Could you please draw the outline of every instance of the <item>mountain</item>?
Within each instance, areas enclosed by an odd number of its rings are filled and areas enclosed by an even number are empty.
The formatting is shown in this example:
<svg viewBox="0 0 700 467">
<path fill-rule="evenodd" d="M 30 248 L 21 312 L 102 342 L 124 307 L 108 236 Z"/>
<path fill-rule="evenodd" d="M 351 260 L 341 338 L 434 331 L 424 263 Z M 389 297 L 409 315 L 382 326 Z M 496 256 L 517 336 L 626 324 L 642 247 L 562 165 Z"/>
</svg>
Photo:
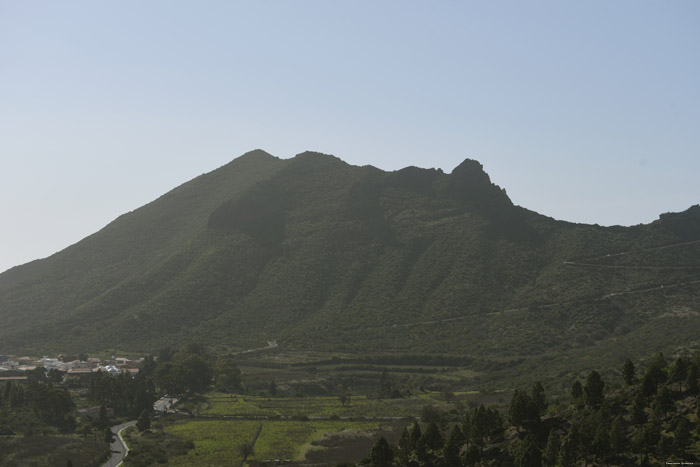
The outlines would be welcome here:
<svg viewBox="0 0 700 467">
<path fill-rule="evenodd" d="M 257 149 L 178 187 L 149 204 L 117 218 L 105 228 L 53 256 L 0 273 L 0 352 L 96 351 L 106 349 L 149 351 L 195 339 L 226 350 L 260 347 L 273 338 L 285 349 L 377 353 L 435 353 L 465 355 L 500 365 L 516 365 L 524 371 L 537 371 L 544 362 L 585 361 L 594 368 L 605 368 L 632 354 L 645 356 L 695 346 L 700 318 L 700 207 L 694 206 L 682 213 L 665 214 L 652 224 L 629 227 L 603 227 L 557 221 L 513 204 L 503 189 L 493 184 L 479 162 L 466 160 L 447 175 L 440 170 L 410 167 L 394 172 L 349 165 L 334 156 L 308 152 L 283 161 Z"/>
</svg>

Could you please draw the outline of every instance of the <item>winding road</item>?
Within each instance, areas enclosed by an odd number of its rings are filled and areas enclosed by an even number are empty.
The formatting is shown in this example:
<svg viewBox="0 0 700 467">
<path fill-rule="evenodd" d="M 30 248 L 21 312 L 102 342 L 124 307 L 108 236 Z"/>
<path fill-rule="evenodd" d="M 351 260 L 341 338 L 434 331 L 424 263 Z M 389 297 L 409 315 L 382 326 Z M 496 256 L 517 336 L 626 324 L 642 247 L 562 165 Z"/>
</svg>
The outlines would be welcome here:
<svg viewBox="0 0 700 467">
<path fill-rule="evenodd" d="M 136 424 L 136 419 L 122 424 L 111 427 L 112 432 L 116 435 L 114 441 L 109 445 L 112 452 L 112 455 L 108 461 L 104 463 L 102 467 L 114 467 L 120 465 L 123 461 L 124 457 L 128 454 L 128 448 L 121 435 L 121 433 L 124 429 Z"/>
</svg>

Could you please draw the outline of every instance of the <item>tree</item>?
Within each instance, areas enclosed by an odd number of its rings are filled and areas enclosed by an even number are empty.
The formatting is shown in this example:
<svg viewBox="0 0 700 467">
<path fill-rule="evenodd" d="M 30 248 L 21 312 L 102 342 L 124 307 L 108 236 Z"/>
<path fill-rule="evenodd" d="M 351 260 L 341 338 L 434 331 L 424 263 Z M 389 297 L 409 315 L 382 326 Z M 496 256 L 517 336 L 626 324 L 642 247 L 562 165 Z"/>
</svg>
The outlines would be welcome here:
<svg viewBox="0 0 700 467">
<path fill-rule="evenodd" d="M 238 451 L 240 456 L 243 457 L 243 463 L 245 463 L 248 457 L 254 454 L 255 450 L 254 449 L 254 444 L 250 442 L 246 442 L 239 445 Z"/>
<path fill-rule="evenodd" d="M 583 389 L 581 384 L 578 380 L 573 383 L 570 392 L 572 403 L 577 406 L 580 406 L 583 399 Z"/>
<path fill-rule="evenodd" d="M 31 370 L 25 371 L 25 375 L 29 383 L 30 382 L 45 383 L 47 380 L 46 369 L 42 367 L 37 367 Z"/>
<path fill-rule="evenodd" d="M 634 365 L 630 359 L 628 359 L 624 362 L 622 372 L 624 381 L 627 386 L 633 385 L 635 381 L 635 369 Z"/>
<path fill-rule="evenodd" d="M 393 391 L 394 387 L 394 383 L 393 379 L 388 372 L 389 371 L 385 368 L 380 376 L 379 385 L 379 390 L 380 396 L 385 397 L 389 397 Z"/>
<path fill-rule="evenodd" d="M 407 465 L 410 455 L 413 450 L 413 446 L 411 440 L 411 436 L 408 430 L 408 427 L 404 427 L 404 429 L 398 443 L 398 448 L 399 460 L 401 465 Z"/>
<path fill-rule="evenodd" d="M 698 381 L 700 378 L 700 369 L 696 363 L 694 363 L 690 366 L 686 380 L 686 389 L 689 394 L 693 395 L 697 395 L 700 391 L 700 387 Z"/>
<path fill-rule="evenodd" d="M 106 408 L 103 404 L 100 407 L 99 416 L 98 420 L 96 422 L 96 427 L 103 430 L 109 427 L 110 423 Z"/>
<path fill-rule="evenodd" d="M 143 410 L 140 415 L 137 421 L 136 425 L 139 431 L 142 432 L 149 430 L 151 427 L 151 423 L 150 414 L 148 410 Z"/>
<path fill-rule="evenodd" d="M 662 353 L 659 354 L 651 364 L 645 373 L 645 377 L 650 380 L 648 384 L 653 384 L 653 390 L 650 388 L 646 388 L 645 391 L 647 397 L 654 395 L 658 390 L 659 385 L 663 384 L 667 381 L 668 377 L 666 370 L 667 365 Z"/>
<path fill-rule="evenodd" d="M 412 450 L 416 449 L 417 446 L 419 441 L 422 437 L 422 434 L 420 426 L 417 421 L 413 424 L 410 435 L 410 439 Z"/>
<path fill-rule="evenodd" d="M 590 407 L 599 407 L 602 403 L 604 399 L 604 389 L 605 385 L 597 371 L 592 370 L 587 377 L 585 385 L 583 389 L 585 402 Z"/>
<path fill-rule="evenodd" d="M 53 369 L 49 370 L 47 375 L 48 379 L 51 383 L 61 383 L 63 380 L 63 376 L 62 372 L 56 369 Z"/>
<path fill-rule="evenodd" d="M 531 390 L 531 398 L 537 408 L 538 414 L 541 418 L 547 408 L 547 404 L 546 399 L 545 392 L 541 382 L 537 381 L 533 386 Z"/>
<path fill-rule="evenodd" d="M 503 426 L 498 426 L 501 422 L 497 411 L 492 411 L 486 408 L 483 404 L 480 404 L 472 410 L 469 418 L 471 422 L 470 431 L 471 442 L 479 448 L 479 458 L 483 453 L 484 445 L 486 442 L 486 438 L 495 436 L 496 433 L 503 430 Z"/>
<path fill-rule="evenodd" d="M 427 404 L 422 407 L 421 414 L 421 421 L 427 423 L 434 422 L 437 424 L 442 424 L 443 414 L 439 408 L 431 404 Z"/>
<path fill-rule="evenodd" d="M 632 409 L 631 420 L 633 424 L 639 425 L 641 431 L 642 426 L 647 420 L 647 416 L 645 411 L 646 405 L 646 399 L 641 391 L 638 391 L 636 395 Z"/>
<path fill-rule="evenodd" d="M 613 421 L 611 426 L 609 435 L 611 448 L 616 456 L 620 454 L 625 448 L 626 439 L 625 434 L 625 423 L 624 419 L 622 415 L 618 415 Z"/>
<path fill-rule="evenodd" d="M 460 465 L 460 460 L 459 456 L 460 450 L 464 443 L 464 436 L 459 426 L 460 425 L 455 425 L 445 446 L 444 455 L 446 461 L 449 465 L 456 466 Z"/>
<path fill-rule="evenodd" d="M 578 452 L 579 438 L 577 426 L 573 423 L 568 433 L 564 438 L 560 446 L 559 457 L 559 461 L 563 467 L 567 467 L 575 465 L 578 459 Z"/>
<path fill-rule="evenodd" d="M 687 359 L 682 357 L 678 357 L 671 369 L 671 380 L 674 382 L 678 382 L 679 386 L 679 391 L 682 391 L 682 384 L 688 376 L 689 365 Z"/>
<path fill-rule="evenodd" d="M 104 431 L 104 436 L 103 440 L 106 442 L 111 444 L 115 440 L 115 436 L 111 429 L 112 428 L 106 428 Z"/>
<path fill-rule="evenodd" d="M 268 388 L 268 394 L 273 397 L 276 396 L 277 390 L 276 384 L 275 381 L 271 381 Z"/>
<path fill-rule="evenodd" d="M 523 440 L 518 443 L 514 456 L 515 467 L 540 467 L 542 464 L 542 454 L 535 442 L 534 438 L 531 434 L 527 434 Z"/>
<path fill-rule="evenodd" d="M 648 424 L 643 431 L 643 439 L 648 452 L 650 451 L 658 444 L 661 439 L 661 425 L 660 421 L 656 419 L 652 419 L 651 423 Z"/>
<path fill-rule="evenodd" d="M 184 353 L 184 355 L 178 357 L 177 363 L 183 368 L 186 380 L 186 387 L 189 391 L 196 392 L 201 392 L 206 390 L 210 385 L 214 375 L 214 371 L 209 356 L 204 354 Z"/>
<path fill-rule="evenodd" d="M 136 416 L 140 415 L 142 411 L 146 410 L 150 413 L 153 409 L 153 404 L 156 400 L 155 393 L 155 388 L 152 379 L 146 377 L 146 375 L 139 372 L 133 379 L 131 382 L 130 401 L 131 399 L 131 412 L 132 416 Z"/>
<path fill-rule="evenodd" d="M 215 377 L 217 390 L 224 392 L 234 392 L 241 389 L 241 372 L 234 362 L 232 358 L 222 357 L 217 359 L 213 372 Z M 276 387 L 273 380 L 269 388 L 276 393 Z"/>
<path fill-rule="evenodd" d="M 653 408 L 655 416 L 666 418 L 668 412 L 674 408 L 674 402 L 671 394 L 669 390 L 665 386 L 660 388 L 655 399 L 653 404 Z"/>
<path fill-rule="evenodd" d="M 643 377 L 641 382 L 641 386 L 640 388 L 641 392 L 645 398 L 649 398 L 656 394 L 657 390 L 657 384 L 655 381 L 653 376 L 647 371 Z"/>
<path fill-rule="evenodd" d="M 523 426 L 528 423 L 539 421 L 539 412 L 536 403 L 524 392 L 516 389 L 512 397 L 509 412 L 510 423 L 514 426 Z"/>
<path fill-rule="evenodd" d="M 431 421 L 428 425 L 424 434 L 425 442 L 427 448 L 433 451 L 436 451 L 442 448 L 444 441 L 439 428 L 436 422 Z"/>
<path fill-rule="evenodd" d="M 144 359 L 140 369 L 139 374 L 143 374 L 148 377 L 152 377 L 156 369 L 157 365 L 153 356 L 147 355 Z"/>
<path fill-rule="evenodd" d="M 449 386 L 444 386 L 441 391 L 441 395 L 446 402 L 452 402 L 454 399 L 454 393 Z"/>
<path fill-rule="evenodd" d="M 559 438 L 554 431 L 550 431 L 545 449 L 542 455 L 542 464 L 546 467 L 555 467 L 557 463 L 560 446 Z"/>
<path fill-rule="evenodd" d="M 480 449 L 475 445 L 471 445 L 473 446 L 469 447 L 464 455 L 464 464 L 468 466 L 473 466 L 477 465 L 480 461 L 482 456 Z"/>
<path fill-rule="evenodd" d="M 466 411 L 464 415 L 462 422 L 462 433 L 464 437 L 464 442 L 468 451 L 469 448 L 469 444 L 472 438 L 472 423 L 470 411 Z"/>
<path fill-rule="evenodd" d="M 154 380 L 158 386 L 164 390 L 168 394 L 172 396 L 184 394 L 188 386 L 185 373 L 181 366 L 169 361 L 163 363 L 159 363 L 154 376 Z"/>
<path fill-rule="evenodd" d="M 392 450 L 387 441 L 382 437 L 380 437 L 372 448 L 370 452 L 370 458 L 372 467 L 391 467 L 393 461 L 394 455 Z"/>
<path fill-rule="evenodd" d="M 674 447 L 674 438 L 670 436 L 662 434 L 661 438 L 658 444 L 659 455 L 663 458 L 668 458 L 672 455 Z"/>
<path fill-rule="evenodd" d="M 685 451 L 687 447 L 691 440 L 690 425 L 686 417 L 681 417 L 676 426 L 676 428 L 674 431 L 674 446 L 677 454 L 681 459 L 685 460 Z"/>
<path fill-rule="evenodd" d="M 611 444 L 610 435 L 607 427 L 604 423 L 600 423 L 596 428 L 595 435 L 593 441 L 593 446 L 595 454 L 598 459 L 602 461 L 606 459 L 610 453 L 611 449 Z"/>
</svg>

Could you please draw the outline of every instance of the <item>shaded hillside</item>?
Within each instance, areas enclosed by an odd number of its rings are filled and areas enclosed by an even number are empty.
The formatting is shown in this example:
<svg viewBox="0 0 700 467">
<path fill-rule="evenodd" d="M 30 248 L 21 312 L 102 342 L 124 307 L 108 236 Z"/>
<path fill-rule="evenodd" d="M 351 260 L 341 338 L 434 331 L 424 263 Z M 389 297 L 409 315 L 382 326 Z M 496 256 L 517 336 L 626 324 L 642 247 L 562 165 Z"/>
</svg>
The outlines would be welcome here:
<svg viewBox="0 0 700 467">
<path fill-rule="evenodd" d="M 196 338 L 223 348 L 253 349 L 273 338 L 286 348 L 356 352 L 397 351 L 459 353 L 499 360 L 527 356 L 534 366 L 541 359 L 604 355 L 603 349 L 643 348 L 650 353 L 691 344 L 695 338 L 689 330 L 700 324 L 700 242 L 700 209 L 696 206 L 683 213 L 664 215 L 652 224 L 627 228 L 590 226 L 557 221 L 513 205 L 503 190 L 493 184 L 478 162 L 467 160 L 447 175 L 440 170 L 411 167 L 394 172 L 349 165 L 332 156 L 307 152 L 285 161 L 256 150 L 219 169 L 190 181 L 143 207 L 120 217 L 101 231 L 47 259 L 10 270 L 0 276 L 0 351 L 38 350 L 127 349 L 153 351 L 162 346 Z"/>
</svg>

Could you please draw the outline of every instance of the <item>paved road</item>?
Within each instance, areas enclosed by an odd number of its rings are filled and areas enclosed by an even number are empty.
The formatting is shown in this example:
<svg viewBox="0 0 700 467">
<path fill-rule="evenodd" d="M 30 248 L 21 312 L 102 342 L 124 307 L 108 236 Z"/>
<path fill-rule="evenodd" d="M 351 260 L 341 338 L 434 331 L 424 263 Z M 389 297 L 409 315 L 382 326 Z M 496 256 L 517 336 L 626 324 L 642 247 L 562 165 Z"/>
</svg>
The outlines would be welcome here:
<svg viewBox="0 0 700 467">
<path fill-rule="evenodd" d="M 153 407 L 155 412 L 167 413 L 171 408 L 178 400 L 178 399 L 169 396 L 165 396 L 155 402 Z"/>
<path fill-rule="evenodd" d="M 111 427 L 112 432 L 116 434 L 115 441 L 111 443 L 110 447 L 112 451 L 112 457 L 101 467 L 114 467 L 122 463 L 123 459 L 128 453 L 128 448 L 121 436 L 121 431 L 126 428 L 136 424 L 136 419 L 122 424 Z"/>
</svg>

